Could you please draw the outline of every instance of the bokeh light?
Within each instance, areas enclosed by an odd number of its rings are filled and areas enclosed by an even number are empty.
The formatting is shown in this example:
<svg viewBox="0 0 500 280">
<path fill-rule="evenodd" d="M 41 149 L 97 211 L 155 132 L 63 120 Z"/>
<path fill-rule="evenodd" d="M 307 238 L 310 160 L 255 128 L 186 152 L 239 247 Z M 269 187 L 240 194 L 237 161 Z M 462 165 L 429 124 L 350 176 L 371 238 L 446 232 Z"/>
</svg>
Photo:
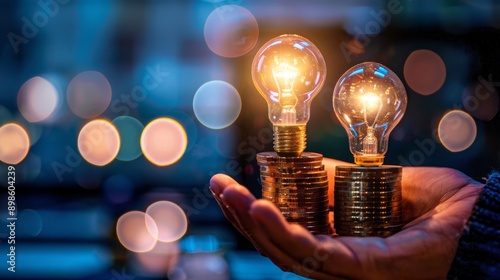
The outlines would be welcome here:
<svg viewBox="0 0 500 280">
<path fill-rule="evenodd" d="M 155 227 L 155 223 L 150 216 L 140 211 L 132 211 L 124 214 L 117 220 L 116 230 L 117 236 L 121 244 L 130 251 L 139 253 L 143 252 L 147 252 L 153 249 L 157 242 L 157 238 L 154 237 L 158 235 L 157 227 Z"/>
<path fill-rule="evenodd" d="M 214 280 L 227 280 L 231 279 L 230 274 L 229 265 L 221 253 L 204 253 L 202 254 L 184 254 L 179 256 L 178 263 L 175 268 L 170 271 L 168 275 L 168 279 L 175 280 L 193 279 Z M 277 278 L 271 277 L 272 280 Z M 279 278 L 283 280 L 287 278 Z M 262 278 L 266 278 L 264 275 Z M 294 276 L 290 278 L 294 279 Z"/>
<path fill-rule="evenodd" d="M 36 144 L 41 139 L 44 132 L 44 129 L 47 129 L 47 127 L 43 126 L 38 123 L 33 123 L 29 122 L 19 113 L 17 113 L 10 122 L 11 123 L 16 123 L 22 127 L 26 131 L 29 136 L 30 142 L 30 146 L 32 146 Z"/>
<path fill-rule="evenodd" d="M 241 109 L 241 99 L 239 93 L 233 86 L 228 83 L 223 81 L 215 80 L 204 84 L 196 91 L 193 101 L 193 106 L 194 112 L 198 120 L 205 126 L 212 129 L 222 129 L 232 124 L 239 116 Z"/>
<path fill-rule="evenodd" d="M 135 254 L 135 257 L 140 268 L 149 276 L 165 277 L 168 273 L 175 265 L 177 262 L 180 251 L 179 244 L 176 242 L 157 242 L 154 248 L 150 251 L 143 253 Z"/>
<path fill-rule="evenodd" d="M 134 190 L 134 186 L 132 182 L 129 178 L 122 175 L 115 175 L 108 178 L 104 183 L 103 187 L 105 196 L 106 196 L 107 200 L 114 204 L 119 204 L 128 202 L 131 198 Z"/>
<path fill-rule="evenodd" d="M 112 92 L 110 84 L 105 76 L 99 72 L 93 71 L 87 71 L 79 74 L 73 78 L 68 86 L 67 93 L 67 99 L 70 109 L 78 116 L 82 118 L 87 119 L 96 117 L 105 111 L 111 102 Z"/>
<path fill-rule="evenodd" d="M 190 151 L 197 143 L 198 135 L 198 124 L 194 116 L 190 115 L 183 111 L 177 110 L 173 110 L 168 113 L 168 117 L 177 121 L 184 129 L 186 133 L 189 140 L 186 148 L 186 152 Z"/>
<path fill-rule="evenodd" d="M 486 121 L 490 121 L 495 117 L 499 110 L 499 96 L 498 92 L 495 87 L 494 87 L 485 80 L 481 80 L 468 86 L 464 91 L 462 97 L 462 102 L 466 110 L 474 117 L 480 120 Z"/>
<path fill-rule="evenodd" d="M 477 128 L 473 118 L 465 112 L 460 110 L 453 110 L 444 115 L 440 121 L 438 131 L 439 138 L 443 146 L 452 152 L 459 152 L 465 150 L 473 144 L 477 134 Z"/>
<path fill-rule="evenodd" d="M 186 133 L 183 127 L 175 120 L 168 118 L 159 118 L 149 123 L 145 128 L 141 136 L 141 146 L 144 156 L 152 163 L 159 166 L 167 166 L 175 163 L 184 155 L 188 142 Z"/>
<path fill-rule="evenodd" d="M 0 161 L 9 164 L 17 164 L 21 162 L 27 155 L 29 151 L 30 145 L 30 140 L 28 134 L 24 128 L 17 124 L 13 123 L 8 123 L 0 127 Z"/>
<path fill-rule="evenodd" d="M 251 12 L 241 6 L 235 5 L 225 5 L 215 9 L 208 17 L 205 23 L 204 30 L 204 35 L 206 43 L 210 50 L 219 56 L 231 58 L 242 56 L 252 50 L 255 46 L 258 40 L 259 34 L 259 29 L 257 21 Z"/>
<path fill-rule="evenodd" d="M 131 161 L 139 157 L 142 153 L 140 145 L 140 140 L 142 132 L 144 128 L 143 124 L 135 118 L 128 116 L 121 116 L 116 118 L 112 121 L 119 133 L 121 141 L 121 146 L 118 154 L 116 158 L 123 161 Z"/>
<path fill-rule="evenodd" d="M 187 236 L 180 241 L 180 245 L 183 252 L 188 253 L 211 253 L 216 252 L 221 250 L 221 245 L 219 240 L 215 235 L 210 234 L 208 235 L 193 235 Z"/>
<path fill-rule="evenodd" d="M 446 78 L 446 67 L 444 62 L 440 56 L 434 52 L 426 49 L 420 49 L 412 52 L 405 61 L 404 68 L 404 77 L 409 87 L 414 91 L 422 95 L 429 95 L 438 91 L 444 83 Z"/>
<path fill-rule="evenodd" d="M 172 202 L 166 201 L 159 201 L 152 204 L 147 208 L 146 213 L 148 215 L 155 221 L 155 225 L 152 232 L 156 231 L 158 240 L 164 242 L 171 242 L 176 241 L 182 237 L 186 233 L 187 229 L 187 218 L 183 210 L 179 206 Z"/>
<path fill-rule="evenodd" d="M 108 121 L 100 119 L 92 121 L 86 124 L 81 130 L 78 137 L 78 148 L 83 158 L 93 165 L 102 166 L 109 164 L 117 155 L 120 148 L 120 137 L 116 128 Z"/>
<path fill-rule="evenodd" d="M 43 78 L 37 76 L 37 77 L 32 78 L 25 82 L 20 89 L 17 96 L 17 103 L 20 112 L 27 121 L 32 122 L 40 122 L 45 120 L 51 116 L 59 103 L 59 96 L 54 86 L 50 82 Z"/>
</svg>

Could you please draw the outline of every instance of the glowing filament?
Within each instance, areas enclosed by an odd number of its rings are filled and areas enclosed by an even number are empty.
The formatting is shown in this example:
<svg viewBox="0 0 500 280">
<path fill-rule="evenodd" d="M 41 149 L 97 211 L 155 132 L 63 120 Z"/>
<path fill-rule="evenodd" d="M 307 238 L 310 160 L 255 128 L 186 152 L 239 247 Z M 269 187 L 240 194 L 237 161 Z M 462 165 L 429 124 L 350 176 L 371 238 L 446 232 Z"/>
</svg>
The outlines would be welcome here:
<svg viewBox="0 0 500 280">
<path fill-rule="evenodd" d="M 298 73 L 298 69 L 285 63 L 281 63 L 280 65 L 272 69 L 273 76 L 278 89 L 279 97 L 279 101 L 282 106 L 282 120 L 284 124 L 294 124 L 296 119 L 296 111 L 295 107 L 297 103 L 297 97 L 294 93 L 293 87 Z"/>
<path fill-rule="evenodd" d="M 370 92 L 362 96 L 364 118 L 367 128 L 367 136 L 363 140 L 363 152 L 366 154 L 377 154 L 378 150 L 378 141 L 374 133 L 374 129 L 377 122 L 378 117 L 379 117 L 382 110 L 382 103 L 379 96 L 371 92 Z M 375 115 L 371 126 L 368 121 L 368 117 L 372 117 L 370 116 Z M 378 106 L 378 108 L 375 112 L 375 110 Z"/>
</svg>

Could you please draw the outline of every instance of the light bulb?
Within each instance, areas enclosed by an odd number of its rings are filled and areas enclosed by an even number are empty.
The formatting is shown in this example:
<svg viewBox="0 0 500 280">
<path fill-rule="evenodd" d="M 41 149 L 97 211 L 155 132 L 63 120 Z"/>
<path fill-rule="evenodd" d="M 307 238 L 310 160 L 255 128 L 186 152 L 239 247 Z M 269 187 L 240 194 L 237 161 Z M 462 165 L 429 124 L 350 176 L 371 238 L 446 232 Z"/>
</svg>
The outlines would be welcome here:
<svg viewBox="0 0 500 280">
<path fill-rule="evenodd" d="M 312 100 L 320 91 L 326 78 L 326 64 L 322 55 L 316 46 L 307 39 L 298 35 L 286 34 L 271 39 L 261 47 L 255 56 L 252 66 L 252 78 L 257 89 L 266 100 L 268 104 L 269 119 L 273 123 L 274 135 L 274 148 L 279 156 L 299 156 L 306 147 L 306 136 L 305 127 L 310 117 L 310 107 Z"/>
<path fill-rule="evenodd" d="M 403 84 L 396 74 L 385 66 L 375 62 L 365 62 L 352 67 L 341 76 L 336 85 L 333 96 L 333 107 L 336 115 L 348 134 L 350 150 L 354 157 L 355 163 L 361 166 L 378 166 L 382 165 L 388 146 L 389 135 L 402 117 L 406 109 L 407 101 L 407 95 Z"/>
</svg>

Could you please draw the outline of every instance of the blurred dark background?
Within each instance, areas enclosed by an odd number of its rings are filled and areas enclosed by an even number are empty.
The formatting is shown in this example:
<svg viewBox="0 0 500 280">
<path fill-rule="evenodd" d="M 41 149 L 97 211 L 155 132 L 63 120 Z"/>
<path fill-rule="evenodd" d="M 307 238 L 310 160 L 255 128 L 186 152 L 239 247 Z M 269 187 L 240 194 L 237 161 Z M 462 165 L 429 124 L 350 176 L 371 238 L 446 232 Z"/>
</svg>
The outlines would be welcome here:
<svg viewBox="0 0 500 280">
<path fill-rule="evenodd" d="M 210 176 L 223 172 L 234 177 L 258 196 L 260 191 L 255 153 L 273 150 L 266 104 L 253 85 L 250 68 L 254 54 L 267 40 L 284 33 L 295 33 L 310 39 L 322 52 L 328 67 L 326 83 L 313 102 L 308 127 L 308 150 L 352 163 L 346 134 L 333 113 L 331 98 L 337 79 L 349 68 L 366 60 L 385 64 L 400 77 L 407 89 L 408 107 L 405 116 L 391 135 L 385 164 L 446 166 L 458 169 L 479 181 L 500 166 L 500 126 L 498 89 L 500 85 L 500 4 L 495 1 L 438 1 L 426 0 L 356 1 L 191 0 L 139 1 L 28 0 L 22 1 L 0 1 L 0 125 L 16 122 L 28 132 L 31 144 L 28 155 L 16 167 L 17 226 L 16 231 L 16 273 L 8 272 L 9 231 L 3 224 L 0 228 L 0 278 L 93 279 L 269 279 L 293 279 L 257 253 L 226 220 L 207 189 Z M 141 153 L 134 157 L 117 159 L 100 168 L 82 159 L 77 140 L 82 126 L 94 119 L 116 120 L 120 116 L 132 117 L 144 126 L 157 118 L 166 117 L 177 121 L 187 135 L 187 145 L 179 160 L 166 166 L 157 166 Z M 144 211 L 157 201 L 170 201 L 182 207 L 189 223 L 184 237 L 169 243 L 160 242 L 141 253 L 131 251 L 122 243 L 142 241 L 140 233 L 130 229 L 128 237 L 117 232 L 117 220 L 130 211 Z M 47 119 L 35 123 L 19 109 L 23 84 L 39 76 L 52 92 L 57 104 Z M 0 213 L 3 223 L 7 224 L 7 163 L 0 165 L 1 194 Z M 108 82 L 110 89 L 89 79 L 79 82 L 74 79 L 89 71 Z M 74 112 L 101 107 L 104 109 L 90 118 Z M 232 97 L 230 84 L 239 92 L 241 107 Z M 88 101 L 91 97 L 109 95 L 109 101 Z M 70 92 L 83 98 L 70 105 Z M 200 105 L 192 103 L 197 94 L 205 96 Z M 137 87 L 146 88 L 145 79 L 153 85 L 138 95 Z M 170 145 L 177 139 L 162 139 L 163 145 Z M 210 102 L 212 92 L 221 102 Z M 210 111 L 223 119 L 211 119 Z M 171 222 L 171 228 L 181 227 L 179 223 Z"/>
</svg>

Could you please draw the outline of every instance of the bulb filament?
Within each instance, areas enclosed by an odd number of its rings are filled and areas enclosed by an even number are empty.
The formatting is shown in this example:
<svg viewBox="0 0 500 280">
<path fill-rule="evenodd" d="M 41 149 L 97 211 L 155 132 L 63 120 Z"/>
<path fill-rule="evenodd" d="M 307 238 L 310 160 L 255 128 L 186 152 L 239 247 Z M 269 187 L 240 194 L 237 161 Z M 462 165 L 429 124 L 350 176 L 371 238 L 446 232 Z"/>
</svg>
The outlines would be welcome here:
<svg viewBox="0 0 500 280">
<path fill-rule="evenodd" d="M 363 154 L 378 154 L 378 140 L 374 134 L 375 126 L 382 110 L 383 105 L 379 97 L 373 93 L 368 93 L 362 97 L 363 105 L 364 116 L 364 120 L 367 126 L 367 136 L 363 140 Z M 369 124 L 368 119 L 368 114 L 369 116 L 368 110 L 375 107 L 378 102 L 378 109 L 371 125 Z M 373 109 L 369 111 L 374 112 Z"/>
<path fill-rule="evenodd" d="M 281 63 L 280 65 L 272 69 L 273 76 L 278 89 L 279 97 L 279 101 L 282 107 L 281 117 L 283 124 L 296 124 L 296 111 L 295 107 L 298 101 L 293 89 L 293 88 L 298 72 L 297 68 L 293 67 L 286 63 Z"/>
</svg>

